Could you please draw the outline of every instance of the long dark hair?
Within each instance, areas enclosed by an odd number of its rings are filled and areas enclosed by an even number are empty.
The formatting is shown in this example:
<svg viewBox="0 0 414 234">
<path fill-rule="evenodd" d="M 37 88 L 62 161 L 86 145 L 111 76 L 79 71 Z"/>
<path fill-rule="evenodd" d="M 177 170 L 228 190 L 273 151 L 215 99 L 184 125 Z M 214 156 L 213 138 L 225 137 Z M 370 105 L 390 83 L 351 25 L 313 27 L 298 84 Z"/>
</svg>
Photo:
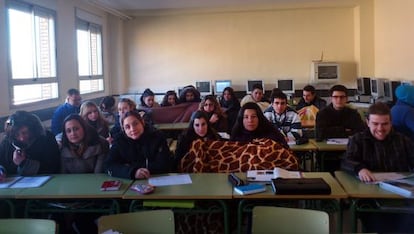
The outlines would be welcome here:
<svg viewBox="0 0 414 234">
<path fill-rule="evenodd" d="M 29 112 L 21 110 L 17 111 L 13 114 L 6 120 L 4 128 L 5 130 L 6 136 L 10 141 L 14 141 L 14 138 L 19 129 L 25 126 L 27 127 L 30 133 L 32 138 L 34 139 L 38 138 L 38 137 L 46 134 L 46 132 L 39 118 L 35 115 Z"/>
<path fill-rule="evenodd" d="M 195 139 L 200 138 L 195 132 L 194 127 L 194 123 L 195 119 L 205 119 L 205 120 L 207 124 L 207 129 L 208 127 L 207 133 L 205 137 L 210 138 L 214 138 L 218 139 L 218 133 L 212 128 L 208 117 L 205 112 L 199 110 L 193 113 L 189 123 L 188 129 L 184 130 L 183 134 L 184 136 L 194 140 Z"/>
<path fill-rule="evenodd" d="M 82 143 L 86 146 L 90 146 L 99 143 L 99 138 L 100 138 L 97 131 L 84 120 L 80 115 L 76 114 L 71 114 L 65 118 L 62 127 L 62 146 L 67 147 L 73 145 L 68 139 L 67 134 L 66 136 L 65 126 L 68 121 L 74 120 L 78 122 L 81 126 L 84 131 L 84 137 L 82 141 Z"/>
<path fill-rule="evenodd" d="M 163 98 L 161 105 L 162 106 L 171 106 L 170 102 L 169 104 L 168 101 L 168 97 L 172 95 L 174 96 L 175 102 L 177 105 L 179 102 L 178 97 L 175 91 L 174 90 L 171 90 L 167 91 Z"/>
<path fill-rule="evenodd" d="M 244 113 L 246 109 L 250 109 L 255 110 L 259 121 L 259 124 L 257 128 L 254 132 L 260 133 L 261 134 L 265 134 L 275 130 L 271 123 L 267 120 L 260 108 L 257 104 L 252 102 L 249 102 L 244 105 L 243 105 L 238 113 L 237 119 L 232 131 L 231 135 L 233 139 L 233 137 L 242 134 L 242 132 L 246 130 L 243 125 Z"/>
</svg>

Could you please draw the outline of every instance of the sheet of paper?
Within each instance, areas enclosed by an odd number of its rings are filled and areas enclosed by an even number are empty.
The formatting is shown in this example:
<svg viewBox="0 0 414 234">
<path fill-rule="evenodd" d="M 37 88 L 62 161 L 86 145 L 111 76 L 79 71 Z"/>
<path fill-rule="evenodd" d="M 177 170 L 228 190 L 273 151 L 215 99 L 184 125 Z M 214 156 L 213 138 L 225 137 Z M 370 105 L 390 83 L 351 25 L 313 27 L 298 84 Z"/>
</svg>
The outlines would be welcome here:
<svg viewBox="0 0 414 234">
<path fill-rule="evenodd" d="M 327 140 L 327 144 L 331 144 L 346 145 L 348 144 L 349 138 L 330 138 L 328 139 Z"/>
<path fill-rule="evenodd" d="M 382 181 L 391 180 L 396 180 L 401 179 L 406 177 L 407 176 L 399 173 L 393 172 L 382 172 L 380 173 L 373 173 L 376 179 L 376 181 L 372 182 L 366 182 L 369 184 L 377 184 Z"/>
<path fill-rule="evenodd" d="M 6 177 L 5 181 L 1 182 L 0 183 L 0 189 L 3 188 L 8 188 L 17 181 L 23 177 L 17 176 L 19 177 Z"/>
<path fill-rule="evenodd" d="M 30 188 L 39 187 L 48 181 L 51 177 L 52 176 L 35 176 L 31 177 L 24 177 L 9 187 L 12 188 Z"/>
<path fill-rule="evenodd" d="M 190 184 L 193 182 L 188 174 L 182 174 L 184 175 L 179 175 L 163 176 L 151 178 L 149 178 L 148 183 L 155 186 L 162 186 L 175 185 L 186 184 Z"/>
</svg>

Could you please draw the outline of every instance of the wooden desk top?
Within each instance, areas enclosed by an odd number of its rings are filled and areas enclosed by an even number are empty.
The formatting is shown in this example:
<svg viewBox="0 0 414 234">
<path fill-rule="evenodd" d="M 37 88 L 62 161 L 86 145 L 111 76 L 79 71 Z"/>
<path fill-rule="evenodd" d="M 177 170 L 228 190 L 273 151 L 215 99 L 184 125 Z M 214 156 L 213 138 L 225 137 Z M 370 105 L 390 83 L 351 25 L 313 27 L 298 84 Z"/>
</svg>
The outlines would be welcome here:
<svg viewBox="0 0 414 234">
<path fill-rule="evenodd" d="M 329 172 L 307 172 L 302 174 L 304 178 L 322 178 L 330 185 L 331 189 L 331 195 L 275 195 L 271 187 L 271 185 L 267 185 L 267 189 L 266 192 L 247 195 L 241 195 L 237 193 L 233 193 L 233 198 L 246 199 L 339 199 L 348 197 L 346 193 L 340 185 L 335 179 Z M 240 178 L 244 178 L 246 177 L 245 173 L 239 173 Z"/>
<path fill-rule="evenodd" d="M 345 144 L 327 144 L 327 142 L 325 141 L 319 142 L 314 139 L 310 139 L 309 141 L 317 147 L 318 151 L 346 151 L 347 147 L 347 145 Z"/>
<path fill-rule="evenodd" d="M 350 198 L 400 198 L 407 199 L 403 197 L 394 193 L 382 189 L 376 184 L 366 184 L 362 182 L 357 178 L 343 171 L 335 171 L 335 176 L 338 181 L 346 191 Z"/>
<path fill-rule="evenodd" d="M 154 124 L 154 127 L 160 130 L 183 130 L 188 128 L 189 124 L 188 122 L 182 122 L 178 123 L 168 123 L 158 124 Z"/>
<path fill-rule="evenodd" d="M 310 140 L 309 142 L 305 144 L 299 145 L 293 144 L 288 146 L 292 149 L 292 150 L 296 152 L 297 151 L 308 151 L 306 152 L 311 151 L 316 151 L 318 149 Z"/>
<path fill-rule="evenodd" d="M 21 192 L 23 190 L 19 188 L 3 188 L 1 189 L 0 190 L 0 199 L 15 198 L 17 194 Z"/>
<path fill-rule="evenodd" d="M 177 200 L 190 199 L 231 199 L 233 189 L 227 178 L 228 174 L 224 173 L 198 173 L 196 174 L 190 174 L 192 184 L 175 185 L 167 186 L 162 186 L 156 187 L 154 192 L 152 194 L 142 195 L 135 191 L 129 190 L 124 194 L 123 198 L 126 199 L 152 199 L 150 200 L 158 199 L 162 200 L 167 199 L 171 200 L 173 199 Z M 146 179 L 139 181 L 135 181 L 134 184 L 139 183 L 147 183 Z"/>
<path fill-rule="evenodd" d="M 131 185 L 132 180 L 117 178 L 108 176 L 107 174 L 54 174 L 49 181 L 42 186 L 37 188 L 32 188 L 22 189 L 15 197 L 19 199 L 57 199 L 80 198 L 78 199 L 87 198 L 121 198 L 126 189 Z M 101 191 L 100 188 L 102 183 L 107 180 L 117 180 L 120 179 L 123 183 L 120 190 L 116 191 Z"/>
</svg>

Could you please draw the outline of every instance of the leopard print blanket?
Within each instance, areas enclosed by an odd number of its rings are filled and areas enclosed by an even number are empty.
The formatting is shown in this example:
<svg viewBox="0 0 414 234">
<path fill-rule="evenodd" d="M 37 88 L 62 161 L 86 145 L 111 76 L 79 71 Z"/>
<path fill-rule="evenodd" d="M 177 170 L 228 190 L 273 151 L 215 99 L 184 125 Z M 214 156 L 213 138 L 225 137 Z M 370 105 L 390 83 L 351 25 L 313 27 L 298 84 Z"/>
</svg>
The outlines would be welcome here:
<svg viewBox="0 0 414 234">
<path fill-rule="evenodd" d="M 278 167 L 290 170 L 299 170 L 299 162 L 297 158 L 290 149 L 286 149 L 280 144 L 270 139 L 266 139 L 257 139 L 251 142 L 215 141 L 209 141 L 197 140 L 193 142 L 189 151 L 182 159 L 180 171 L 188 173 L 209 172 L 223 172 L 227 173 L 234 172 L 245 172 L 249 170 L 271 169 Z"/>
</svg>

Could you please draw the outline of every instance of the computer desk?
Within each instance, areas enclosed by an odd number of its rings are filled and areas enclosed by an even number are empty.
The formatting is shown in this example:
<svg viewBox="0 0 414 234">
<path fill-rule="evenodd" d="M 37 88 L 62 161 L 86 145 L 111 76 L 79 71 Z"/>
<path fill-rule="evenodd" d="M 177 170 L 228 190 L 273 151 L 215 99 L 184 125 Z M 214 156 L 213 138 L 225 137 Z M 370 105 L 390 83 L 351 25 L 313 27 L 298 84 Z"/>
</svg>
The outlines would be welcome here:
<svg viewBox="0 0 414 234">
<path fill-rule="evenodd" d="M 232 200 L 233 190 L 231 185 L 228 181 L 228 174 L 224 173 L 198 173 L 190 175 L 192 182 L 191 184 L 187 184 L 156 187 L 153 193 L 144 195 L 138 193 L 132 190 L 128 190 L 123 196 L 123 199 L 131 199 L 130 212 L 142 209 L 138 203 L 142 202 L 144 200 L 163 200 L 168 201 L 181 200 L 179 201 L 210 200 L 216 202 L 219 208 L 202 209 L 202 207 L 198 207 L 187 209 L 169 207 L 174 209 L 175 212 L 188 213 L 200 213 L 213 212 L 215 213 L 222 212 L 224 217 L 224 228 L 226 233 L 229 233 L 228 209 L 224 200 Z M 132 184 L 143 183 L 147 183 L 147 180 L 137 180 Z M 171 176 L 175 174 L 167 174 Z M 166 175 L 158 175 L 162 177 Z"/>
<path fill-rule="evenodd" d="M 380 188 L 377 184 L 368 184 L 361 182 L 358 178 L 347 173 L 343 171 L 336 171 L 335 176 L 339 183 L 340 183 L 351 200 L 351 228 L 351 232 L 357 232 L 357 212 L 378 212 L 378 209 L 371 207 L 362 207 L 358 205 L 364 200 L 384 199 L 393 199 L 395 200 L 408 199 L 396 194 Z M 393 210 L 394 213 L 399 211 Z M 384 212 L 384 210 L 381 211 Z"/>
<path fill-rule="evenodd" d="M 241 195 L 237 193 L 233 192 L 233 199 L 240 199 L 238 207 L 238 212 L 237 225 L 238 233 L 241 233 L 241 228 L 243 213 L 247 212 L 251 212 L 252 208 L 256 205 L 260 205 L 264 201 L 277 201 L 300 200 L 310 201 L 319 200 L 331 201 L 333 207 L 328 207 L 338 212 L 338 216 L 337 231 L 338 233 L 342 232 L 342 214 L 340 204 L 340 199 L 344 199 L 349 197 L 341 186 L 329 172 L 306 172 L 302 174 L 304 178 L 322 178 L 330 185 L 331 189 L 331 194 L 327 195 L 275 195 L 270 185 L 267 185 L 267 189 L 266 192 L 259 193 L 247 195 Z M 245 179 L 246 177 L 246 173 L 239 173 L 237 174 L 240 178 Z M 312 205 L 310 208 L 315 209 Z"/>
</svg>

